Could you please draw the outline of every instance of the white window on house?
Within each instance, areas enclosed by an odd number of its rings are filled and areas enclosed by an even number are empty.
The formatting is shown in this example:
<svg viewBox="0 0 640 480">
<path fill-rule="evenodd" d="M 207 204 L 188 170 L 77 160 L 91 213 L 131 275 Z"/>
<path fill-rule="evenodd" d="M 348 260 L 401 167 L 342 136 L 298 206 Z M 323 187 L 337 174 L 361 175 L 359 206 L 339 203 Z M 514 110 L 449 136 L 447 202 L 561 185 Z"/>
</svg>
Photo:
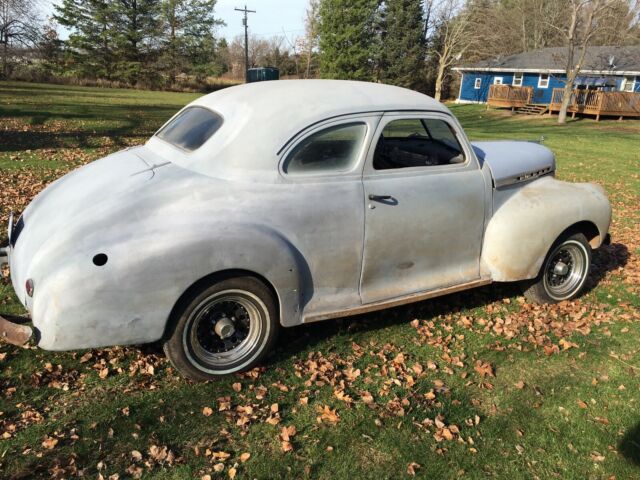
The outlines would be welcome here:
<svg viewBox="0 0 640 480">
<path fill-rule="evenodd" d="M 625 76 L 622 81 L 621 84 L 620 89 L 621 91 L 630 92 L 634 92 L 635 89 L 636 77 L 630 76 Z"/>
<path fill-rule="evenodd" d="M 538 82 L 538 88 L 548 88 L 549 84 L 549 74 L 540 74 Z"/>
<path fill-rule="evenodd" d="M 496 85 L 502 85 L 503 83 L 503 77 L 494 77 L 493 84 Z"/>
<path fill-rule="evenodd" d="M 523 82 L 523 73 L 515 73 L 513 79 L 512 85 L 515 86 L 522 86 Z"/>
<path fill-rule="evenodd" d="M 481 87 L 481 78 L 477 77 L 479 78 L 475 78 L 474 87 L 474 89 L 480 89 Z"/>
</svg>

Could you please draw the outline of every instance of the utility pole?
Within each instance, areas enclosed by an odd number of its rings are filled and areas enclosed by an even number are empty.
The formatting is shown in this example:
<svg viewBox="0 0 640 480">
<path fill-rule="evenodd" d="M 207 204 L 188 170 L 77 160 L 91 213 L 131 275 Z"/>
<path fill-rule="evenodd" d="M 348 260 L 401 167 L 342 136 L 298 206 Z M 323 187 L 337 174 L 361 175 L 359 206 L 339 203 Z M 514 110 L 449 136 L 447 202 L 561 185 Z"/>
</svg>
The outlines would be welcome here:
<svg viewBox="0 0 640 480">
<path fill-rule="evenodd" d="M 243 22 L 244 27 L 245 31 L 245 81 L 248 82 L 249 80 L 249 64 L 248 41 L 248 13 L 256 13 L 256 11 L 248 10 L 245 4 L 244 9 L 235 8 L 235 10 L 244 13 Z"/>
</svg>

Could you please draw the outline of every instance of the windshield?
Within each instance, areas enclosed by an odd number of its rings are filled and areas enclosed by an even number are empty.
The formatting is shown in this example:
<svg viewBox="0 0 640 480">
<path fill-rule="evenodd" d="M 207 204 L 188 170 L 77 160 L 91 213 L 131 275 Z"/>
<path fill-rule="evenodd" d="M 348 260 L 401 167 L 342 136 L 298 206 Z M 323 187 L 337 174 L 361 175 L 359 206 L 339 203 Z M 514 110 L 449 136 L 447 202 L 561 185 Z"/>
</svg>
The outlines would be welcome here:
<svg viewBox="0 0 640 480">
<path fill-rule="evenodd" d="M 208 109 L 201 107 L 189 107 L 179 114 L 156 134 L 161 139 L 178 147 L 192 152 L 201 146 L 219 129 L 223 122 L 222 117 Z"/>
</svg>

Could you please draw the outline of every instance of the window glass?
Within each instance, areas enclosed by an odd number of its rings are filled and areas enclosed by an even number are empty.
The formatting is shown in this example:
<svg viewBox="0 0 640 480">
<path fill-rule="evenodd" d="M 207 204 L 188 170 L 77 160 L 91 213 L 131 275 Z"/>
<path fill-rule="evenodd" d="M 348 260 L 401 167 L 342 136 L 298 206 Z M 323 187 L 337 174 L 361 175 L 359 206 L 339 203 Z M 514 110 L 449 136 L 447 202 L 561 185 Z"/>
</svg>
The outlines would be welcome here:
<svg viewBox="0 0 640 480">
<path fill-rule="evenodd" d="M 541 88 L 547 88 L 549 84 L 549 75 L 547 74 L 541 74 L 539 78 L 538 87 Z"/>
<path fill-rule="evenodd" d="M 476 78 L 474 83 L 474 87 L 475 89 L 479 89 L 481 86 L 481 78 Z"/>
<path fill-rule="evenodd" d="M 515 75 L 514 73 L 513 84 L 515 86 L 522 86 L 523 78 L 523 74 L 521 73 L 516 73 Z"/>
<path fill-rule="evenodd" d="M 494 85 L 502 85 L 503 83 L 503 77 L 494 77 Z"/>
<path fill-rule="evenodd" d="M 623 80 L 621 86 L 621 90 L 625 91 L 626 92 L 633 92 L 634 90 L 635 78 L 633 77 L 623 77 Z"/>
<path fill-rule="evenodd" d="M 222 117 L 208 109 L 201 107 L 189 107 L 183 111 L 168 124 L 157 133 L 158 137 L 178 147 L 191 151 L 198 149 L 219 129 L 223 122 Z"/>
<path fill-rule="evenodd" d="M 285 160 L 284 167 L 285 172 L 289 174 L 300 174 L 348 171 L 357 160 L 365 137 L 367 128 L 364 123 L 351 123 L 328 128 L 309 136 L 298 144 Z"/>
<path fill-rule="evenodd" d="M 389 122 L 385 127 L 378 141 L 374 155 L 373 166 L 376 170 L 416 167 L 423 167 L 464 163 L 465 159 L 462 148 L 453 130 L 447 122 L 439 119 L 403 119 Z"/>
</svg>

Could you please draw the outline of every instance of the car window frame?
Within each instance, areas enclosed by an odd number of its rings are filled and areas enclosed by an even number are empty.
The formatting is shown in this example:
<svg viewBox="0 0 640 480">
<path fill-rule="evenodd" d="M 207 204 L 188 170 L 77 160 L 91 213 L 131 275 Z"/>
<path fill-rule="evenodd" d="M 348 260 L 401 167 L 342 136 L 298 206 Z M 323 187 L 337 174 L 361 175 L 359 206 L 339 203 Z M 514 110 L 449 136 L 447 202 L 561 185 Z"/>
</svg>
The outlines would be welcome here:
<svg viewBox="0 0 640 480">
<path fill-rule="evenodd" d="M 309 126 L 291 138 L 279 152 L 278 169 L 279 174 L 284 180 L 292 182 L 325 181 L 348 180 L 361 179 L 364 166 L 372 139 L 383 116 L 382 112 L 368 112 L 361 114 L 351 114 L 328 119 Z M 288 157 L 299 145 L 311 136 L 324 130 L 342 125 L 348 125 L 360 122 L 365 125 L 366 130 L 361 148 L 353 165 L 349 170 L 302 173 L 287 173 L 284 167 Z"/>
<path fill-rule="evenodd" d="M 413 112 L 385 112 L 379 123 L 375 133 L 370 143 L 364 167 L 363 178 L 389 176 L 410 176 L 448 173 L 467 170 L 480 169 L 480 165 L 470 144 L 463 130 L 454 117 L 445 113 L 430 111 L 417 111 Z M 431 166 L 422 166 L 376 170 L 373 166 L 373 162 L 377 143 L 386 126 L 394 120 L 415 119 L 422 120 L 427 119 L 442 120 L 450 127 L 462 149 L 466 160 L 462 163 Z"/>
</svg>

